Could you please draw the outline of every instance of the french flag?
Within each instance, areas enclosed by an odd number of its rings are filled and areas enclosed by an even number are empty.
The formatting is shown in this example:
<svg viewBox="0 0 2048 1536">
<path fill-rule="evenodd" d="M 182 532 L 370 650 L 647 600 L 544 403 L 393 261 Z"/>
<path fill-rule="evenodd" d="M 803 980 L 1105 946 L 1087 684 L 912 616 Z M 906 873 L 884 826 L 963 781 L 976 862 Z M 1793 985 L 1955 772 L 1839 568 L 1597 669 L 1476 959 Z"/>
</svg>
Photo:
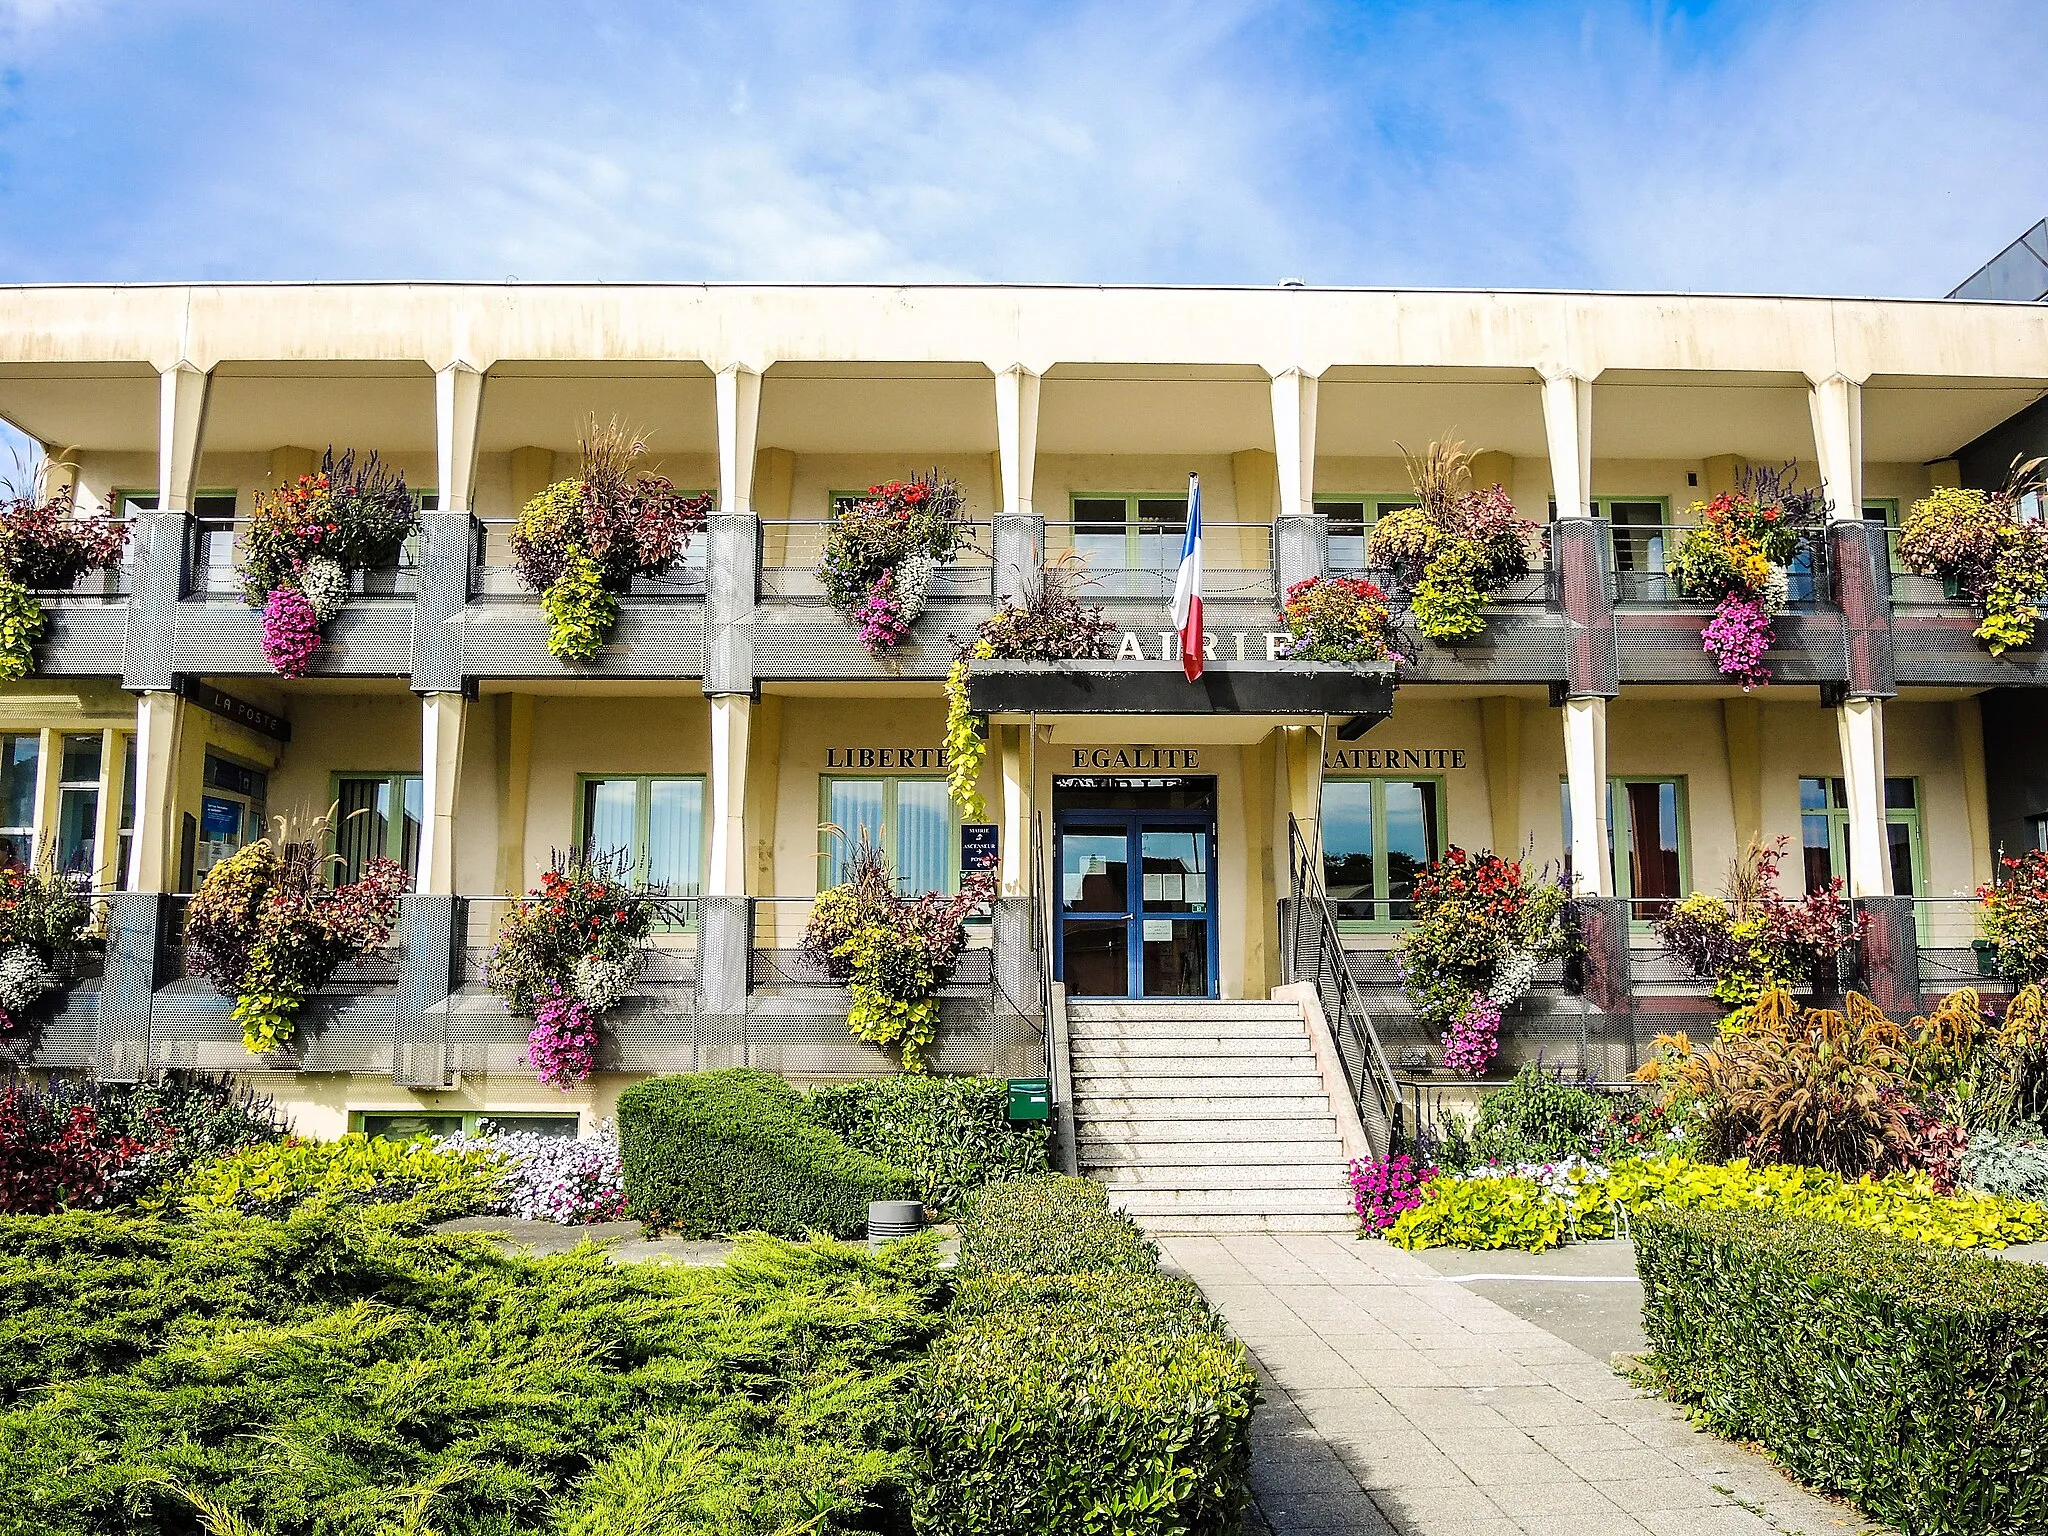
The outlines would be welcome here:
<svg viewBox="0 0 2048 1536">
<path fill-rule="evenodd" d="M 1170 606 L 1170 615 L 1179 634 L 1184 673 L 1190 682 L 1200 679 L 1204 669 L 1201 500 L 1198 475 L 1191 473 L 1188 497 L 1187 529 Z"/>
</svg>

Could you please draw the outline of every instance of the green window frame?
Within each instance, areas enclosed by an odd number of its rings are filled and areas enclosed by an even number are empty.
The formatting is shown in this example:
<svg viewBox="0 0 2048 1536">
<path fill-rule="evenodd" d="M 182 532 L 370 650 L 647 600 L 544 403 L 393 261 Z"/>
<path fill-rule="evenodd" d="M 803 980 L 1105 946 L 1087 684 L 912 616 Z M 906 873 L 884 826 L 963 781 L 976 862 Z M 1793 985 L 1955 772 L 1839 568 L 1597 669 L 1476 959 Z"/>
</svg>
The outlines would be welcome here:
<svg viewBox="0 0 2048 1536">
<path fill-rule="evenodd" d="M 1389 512 L 1416 506 L 1414 494 L 1333 493 L 1315 495 L 1313 505 L 1326 518 L 1329 569 L 1333 571 L 1362 571 L 1367 569 L 1366 544 L 1376 523 Z"/>
<path fill-rule="evenodd" d="M 1808 890 L 1816 889 L 1824 866 L 1827 878 L 1848 880 L 1848 810 L 1845 779 L 1835 776 L 1803 776 L 1799 779 L 1803 883 Z M 1919 779 L 1911 776 L 1887 776 L 1885 784 L 1887 839 L 1894 895 L 1926 896 L 1927 880 L 1922 818 L 1923 799 Z"/>
<path fill-rule="evenodd" d="M 417 880 L 419 843 L 424 824 L 423 779 L 418 771 L 338 771 L 331 774 L 329 803 L 336 807 L 334 826 L 330 829 L 329 846 L 337 861 L 331 865 L 334 884 L 341 885 L 359 879 L 368 860 L 375 857 L 393 858 Z"/>
<path fill-rule="evenodd" d="M 1884 526 L 1889 570 L 1896 577 L 1906 572 L 1898 557 L 1898 534 L 1901 523 L 1901 507 L 1898 498 L 1866 498 L 1862 502 L 1862 514 L 1865 520 L 1879 523 Z"/>
<path fill-rule="evenodd" d="M 942 776 L 854 774 L 821 774 L 819 781 L 819 836 L 817 888 L 821 892 L 841 882 L 847 858 L 863 827 L 882 845 L 905 894 L 918 894 L 932 887 L 950 895 L 959 889 L 959 818 Z M 907 786 L 918 786 L 912 803 L 928 813 L 944 806 L 943 844 L 938 850 L 917 842 L 907 856 L 903 848 L 903 790 Z M 905 857 L 932 874 L 943 872 L 943 883 L 935 887 L 914 879 L 915 869 L 905 870 Z M 852 786 L 877 786 L 877 793 L 861 793 Z M 846 812 L 856 806 L 863 813 L 851 818 Z M 842 785 L 850 787 L 844 798 L 835 791 Z"/>
<path fill-rule="evenodd" d="M 1608 852 L 1614 896 L 1631 902 L 1631 920 L 1640 927 L 1659 921 L 1665 909 L 1693 890 L 1690 851 L 1688 784 L 1685 776 L 1610 776 L 1606 787 Z M 1644 790 L 1652 791 L 1657 801 L 1660 828 L 1666 803 L 1670 808 L 1673 834 L 1672 847 L 1665 851 L 1661 838 L 1655 852 L 1661 865 L 1668 859 L 1671 866 L 1648 878 L 1638 876 L 1637 807 L 1651 798 Z M 1569 876 L 1573 833 L 1569 783 L 1561 778 L 1560 789 L 1566 872 Z"/>
<path fill-rule="evenodd" d="M 1093 584 L 1103 595 L 1137 597 L 1168 595 L 1186 536 L 1188 495 L 1185 490 L 1171 493 L 1098 491 L 1072 492 L 1069 496 L 1069 521 L 1072 546 L 1088 563 Z"/>
<path fill-rule="evenodd" d="M 375 1139 L 405 1141 L 421 1137 L 460 1134 L 475 1136 L 488 1127 L 506 1131 L 526 1131 L 572 1139 L 580 1133 L 580 1115 L 516 1111 L 494 1112 L 451 1112 L 400 1110 L 351 1110 L 348 1117 L 350 1131 Z"/>
<path fill-rule="evenodd" d="M 664 882 L 666 897 L 686 902 L 682 931 L 694 931 L 696 924 L 696 899 L 702 895 L 708 868 L 708 786 L 704 774 L 624 774 L 586 773 L 577 775 L 576 846 L 589 852 L 592 839 L 593 787 L 600 785 L 632 786 L 633 838 L 628 848 L 627 875 L 633 885 L 644 888 L 650 884 L 656 787 L 674 786 L 694 789 L 698 809 L 692 822 L 685 805 L 681 807 L 681 820 L 667 833 L 685 844 L 678 852 L 695 866 L 679 881 Z M 695 839 L 695 861 L 687 858 L 689 838 Z"/>
<path fill-rule="evenodd" d="M 1404 929 L 1414 920 L 1407 899 L 1415 876 L 1441 856 L 1445 845 L 1446 780 L 1438 775 L 1349 775 L 1325 776 L 1320 824 L 1324 883 L 1344 931 L 1392 931 Z M 1390 836 L 1398 820 L 1412 814 L 1420 820 L 1421 857 L 1394 847 L 1395 842 L 1414 840 Z M 1413 804 L 1389 805 L 1397 790 L 1411 787 L 1422 791 Z M 1338 790 L 1337 799 L 1351 804 L 1333 804 L 1332 789 Z"/>
</svg>

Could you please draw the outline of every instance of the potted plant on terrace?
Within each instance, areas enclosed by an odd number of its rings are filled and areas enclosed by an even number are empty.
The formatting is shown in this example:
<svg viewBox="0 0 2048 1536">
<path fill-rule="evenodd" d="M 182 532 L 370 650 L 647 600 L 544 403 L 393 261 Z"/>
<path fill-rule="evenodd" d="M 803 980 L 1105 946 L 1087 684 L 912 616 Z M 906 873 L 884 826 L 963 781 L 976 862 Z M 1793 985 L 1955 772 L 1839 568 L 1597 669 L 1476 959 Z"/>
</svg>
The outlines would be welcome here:
<svg viewBox="0 0 2048 1536">
<path fill-rule="evenodd" d="M 42 635 L 46 617 L 32 591 L 67 588 L 89 571 L 109 569 L 120 561 L 128 536 L 127 524 L 110 515 L 81 514 L 76 510 L 74 490 L 67 485 L 45 499 L 31 489 L 18 491 L 12 483 L 0 483 L 0 682 L 18 681 L 35 671 L 33 646 Z"/>
<path fill-rule="evenodd" d="M 1367 547 L 1368 563 L 1375 569 L 1395 572 L 1409 588 L 1411 609 L 1422 637 L 1445 645 L 1475 638 L 1484 632 L 1485 599 L 1529 572 L 1537 529 L 1517 515 L 1512 499 L 1501 485 L 1480 489 L 1471 482 L 1471 458 L 1460 441 L 1432 442 L 1422 456 L 1406 461 L 1419 504 L 1384 513 L 1374 525 Z"/>
<path fill-rule="evenodd" d="M 1868 920 L 1844 899 L 1841 879 L 1795 900 L 1778 892 L 1779 869 L 1786 855 L 1787 839 L 1766 842 L 1759 837 L 1732 861 L 1722 897 L 1696 892 L 1678 903 L 1657 927 L 1665 949 L 1696 978 L 1712 981 L 1714 998 L 1732 1007 L 1748 1006 L 1764 993 L 1814 982 L 1861 942 Z"/>
<path fill-rule="evenodd" d="M 2038 622 L 2040 601 L 2048 588 L 2048 525 L 2021 517 L 2023 498 L 2042 489 L 2041 459 L 2014 463 L 2005 487 L 1996 492 L 1944 486 L 1912 505 L 1902 525 L 1897 547 L 1900 561 L 1915 574 L 1940 577 L 1957 595 L 1972 599 L 1984 616 L 1974 633 L 1994 656 L 2031 642 Z"/>
<path fill-rule="evenodd" d="M 263 652 L 276 674 L 287 677 L 303 677 L 322 642 L 324 627 L 349 599 L 352 573 L 392 562 L 419 524 L 402 472 L 381 464 L 375 451 L 359 462 L 352 448 L 337 459 L 330 445 L 317 472 L 258 497 L 240 556 L 244 602 L 263 611 Z"/>
<path fill-rule="evenodd" d="M 59 972 L 87 942 L 93 919 L 86 879 L 61 872 L 47 864 L 33 870 L 19 865 L 0 867 L 0 1034 L 21 1026 L 27 1010 L 45 994 L 62 985 Z"/>
<path fill-rule="evenodd" d="M 1289 588 L 1279 619 L 1287 637 L 1278 651 L 1283 658 L 1302 661 L 1368 664 L 1389 661 L 1399 664 L 1406 660 L 1396 649 L 1388 595 L 1377 585 L 1361 578 L 1328 575 L 1299 582 Z"/>
<path fill-rule="evenodd" d="M 664 477 L 634 469 L 647 452 L 646 440 L 615 420 L 591 424 L 583 440 L 581 474 L 551 484 L 524 507 L 511 541 L 516 574 L 524 587 L 539 595 L 549 628 L 548 651 L 558 658 L 586 662 L 596 660 L 619 617 L 618 597 L 636 576 L 658 576 L 682 560 L 692 534 L 703 529 L 713 496 L 684 496 Z"/>
<path fill-rule="evenodd" d="M 921 477 L 875 485 L 834 513 L 817 571 L 829 601 L 857 630 L 868 653 L 879 658 L 901 644 L 924 609 L 935 571 L 968 543 L 968 531 L 962 519 L 964 500 L 958 482 L 933 469 Z"/>
<path fill-rule="evenodd" d="M 1737 680 L 1745 693 L 1768 682 L 1772 674 L 1763 657 L 1776 641 L 1772 620 L 1788 603 L 1789 569 L 1807 535 L 1819 528 L 1827 507 L 1819 492 L 1796 490 L 1797 467 L 1789 462 L 1781 469 L 1751 468 L 1737 489 L 1691 507 L 1694 525 L 1686 530 L 1671 560 L 1671 573 L 1681 593 L 1690 601 L 1716 604 L 1716 613 L 1702 631 L 1703 648 L 1714 657 L 1718 671 Z"/>
</svg>

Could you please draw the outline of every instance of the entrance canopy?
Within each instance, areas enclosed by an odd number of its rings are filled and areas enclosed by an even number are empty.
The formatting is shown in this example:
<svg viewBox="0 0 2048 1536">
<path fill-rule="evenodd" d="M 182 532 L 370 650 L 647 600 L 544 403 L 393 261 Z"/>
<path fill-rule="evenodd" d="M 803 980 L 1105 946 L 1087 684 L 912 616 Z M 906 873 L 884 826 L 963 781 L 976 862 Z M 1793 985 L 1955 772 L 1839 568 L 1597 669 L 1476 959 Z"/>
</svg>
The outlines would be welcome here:
<svg viewBox="0 0 2048 1536">
<path fill-rule="evenodd" d="M 1280 661 L 1222 661 L 1210 663 L 1199 680 L 1188 682 L 1178 661 L 1080 661 L 1057 663 L 980 659 L 971 664 L 968 699 L 973 710 L 990 716 L 1095 714 L 1204 716 L 1217 715 L 1301 716 L 1344 716 L 1376 722 L 1391 714 L 1393 698 L 1392 664 L 1358 665 Z"/>
</svg>

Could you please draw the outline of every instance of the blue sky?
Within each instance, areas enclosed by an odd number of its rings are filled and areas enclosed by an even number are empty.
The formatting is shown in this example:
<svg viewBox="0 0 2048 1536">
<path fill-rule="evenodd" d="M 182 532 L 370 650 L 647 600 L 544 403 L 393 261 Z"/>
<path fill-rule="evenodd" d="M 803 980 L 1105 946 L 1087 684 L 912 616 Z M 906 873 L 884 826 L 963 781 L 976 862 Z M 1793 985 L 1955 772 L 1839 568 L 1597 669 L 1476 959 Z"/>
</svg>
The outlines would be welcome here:
<svg viewBox="0 0 2048 1536">
<path fill-rule="evenodd" d="M 2048 209 L 2039 0 L 1820 0 L 1816 3 L 1357 4 L 1257 3 L 681 4 L 267 0 L 0 0 L 0 281 L 211 278 L 890 279 L 1338 283 L 1940 294 Z"/>
</svg>

